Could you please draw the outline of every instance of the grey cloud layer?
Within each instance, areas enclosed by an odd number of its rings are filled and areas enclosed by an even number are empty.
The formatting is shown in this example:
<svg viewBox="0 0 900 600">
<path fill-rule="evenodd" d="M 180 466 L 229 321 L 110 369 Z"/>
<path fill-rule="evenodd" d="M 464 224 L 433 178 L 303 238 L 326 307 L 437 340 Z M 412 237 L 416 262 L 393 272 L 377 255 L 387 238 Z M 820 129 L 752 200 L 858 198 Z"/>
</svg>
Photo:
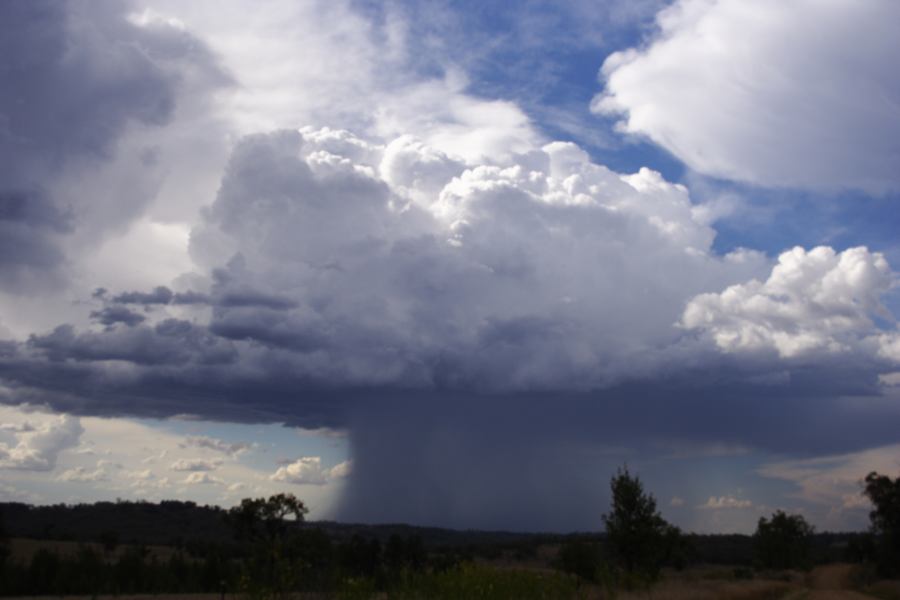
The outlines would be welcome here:
<svg viewBox="0 0 900 600">
<path fill-rule="evenodd" d="M 157 126 L 165 124 L 173 114 L 180 89 L 186 81 L 206 79 L 209 87 L 219 78 L 213 60 L 200 43 L 185 32 L 161 25 L 138 27 L 127 19 L 128 4 L 114 1 L 68 2 L 14 0 L 0 4 L 0 217 L 0 279 L 6 292 L 48 285 L 58 279 L 66 258 L 65 239 L 85 227 L 97 233 L 133 218 L 146 199 L 133 184 L 130 193 L 106 200 L 97 196 L 94 190 L 80 181 L 84 173 L 95 171 L 116 158 L 117 143 L 129 126 Z M 140 171 L 152 171 L 152 148 L 146 148 L 130 161 L 134 180 Z M 190 69 L 207 75 L 185 76 Z"/>
</svg>

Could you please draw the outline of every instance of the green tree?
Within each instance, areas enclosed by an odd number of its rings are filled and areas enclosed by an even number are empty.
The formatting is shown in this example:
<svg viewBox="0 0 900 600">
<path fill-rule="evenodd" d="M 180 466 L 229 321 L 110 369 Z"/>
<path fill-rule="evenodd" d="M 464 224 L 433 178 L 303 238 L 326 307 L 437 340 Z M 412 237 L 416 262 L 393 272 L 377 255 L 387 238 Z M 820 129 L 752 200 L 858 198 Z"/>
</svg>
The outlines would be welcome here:
<svg viewBox="0 0 900 600">
<path fill-rule="evenodd" d="M 754 537 L 754 551 L 756 560 L 759 565 L 766 568 L 779 569 L 806 568 L 810 566 L 810 546 L 814 528 L 800 515 L 789 515 L 779 510 L 774 513 L 770 519 L 760 517 Z"/>
<path fill-rule="evenodd" d="M 864 493 L 872 503 L 873 509 L 870 513 L 871 529 L 874 539 L 874 555 L 879 572 L 884 576 L 893 577 L 900 574 L 900 477 L 893 480 L 889 477 L 872 472 L 865 479 Z"/>
<path fill-rule="evenodd" d="M 303 522 L 308 510 L 303 503 L 292 494 L 282 494 L 271 495 L 268 499 L 262 498 L 253 499 L 249 498 L 243 499 L 240 505 L 231 509 L 228 514 L 228 519 L 232 526 L 237 537 L 245 541 L 264 541 L 272 543 L 283 539 L 288 531 L 292 529 L 295 524 Z"/>
<path fill-rule="evenodd" d="M 236 537 L 252 546 L 253 555 L 245 565 L 242 581 L 242 590 L 252 598 L 284 598 L 299 585 L 298 576 L 304 566 L 292 543 L 298 530 L 297 525 L 303 521 L 308 510 L 303 503 L 292 494 L 277 494 L 267 498 L 243 499 L 240 505 L 231 509 L 228 514 L 228 520 L 234 530 Z"/>
<path fill-rule="evenodd" d="M 667 553 L 667 536 L 673 535 L 673 528 L 665 521 L 657 510 L 656 499 L 650 494 L 645 492 L 639 477 L 631 475 L 626 466 L 619 469 L 611 479 L 610 486 L 612 494 L 610 512 L 603 515 L 603 521 L 605 525 L 608 549 L 616 565 L 626 573 L 630 579 L 635 577 L 645 581 L 652 581 L 658 578 L 659 572 Z"/>
</svg>

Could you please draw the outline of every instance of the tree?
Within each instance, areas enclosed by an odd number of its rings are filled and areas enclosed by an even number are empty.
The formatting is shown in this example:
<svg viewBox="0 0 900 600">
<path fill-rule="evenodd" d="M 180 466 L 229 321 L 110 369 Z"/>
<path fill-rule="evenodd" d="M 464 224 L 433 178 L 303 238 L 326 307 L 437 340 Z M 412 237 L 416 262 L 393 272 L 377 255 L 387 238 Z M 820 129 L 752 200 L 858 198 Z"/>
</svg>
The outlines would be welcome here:
<svg viewBox="0 0 900 600">
<path fill-rule="evenodd" d="M 304 568 L 296 551 L 291 542 L 297 530 L 296 525 L 303 521 L 308 510 L 303 503 L 292 494 L 277 494 L 267 498 L 244 498 L 240 505 L 232 508 L 227 516 L 237 538 L 252 545 L 253 557 L 246 563 L 241 585 L 249 596 L 259 598 L 284 598 L 298 585 L 297 575 Z"/>
<path fill-rule="evenodd" d="M 303 503 L 292 494 L 286 494 L 280 493 L 267 498 L 244 498 L 240 505 L 231 509 L 228 514 L 228 519 L 234 530 L 237 538 L 247 541 L 265 541 L 270 543 L 282 540 L 287 532 L 291 527 L 291 522 L 302 523 L 308 510 Z"/>
<path fill-rule="evenodd" d="M 759 519 L 757 529 L 754 535 L 754 550 L 756 559 L 759 565 L 766 568 L 777 569 L 805 568 L 809 566 L 810 550 L 813 528 L 801 515 L 789 515 L 779 510 L 774 513 L 770 520 L 763 517 Z"/>
<path fill-rule="evenodd" d="M 873 504 L 873 509 L 870 513 L 871 526 L 870 530 L 875 539 L 874 548 L 875 559 L 880 574 L 889 577 L 897 576 L 900 572 L 900 477 L 894 480 L 887 476 L 881 475 L 872 471 L 865 479 L 864 493 Z"/>
<path fill-rule="evenodd" d="M 603 515 L 606 532 L 608 548 L 617 566 L 630 575 L 649 580 L 656 579 L 666 555 L 667 535 L 671 536 L 676 530 L 664 520 L 657 510 L 656 501 L 652 495 L 644 492 L 643 485 L 638 477 L 630 475 L 627 466 L 619 469 L 611 479 L 610 485 L 612 494 L 611 511 Z"/>
</svg>

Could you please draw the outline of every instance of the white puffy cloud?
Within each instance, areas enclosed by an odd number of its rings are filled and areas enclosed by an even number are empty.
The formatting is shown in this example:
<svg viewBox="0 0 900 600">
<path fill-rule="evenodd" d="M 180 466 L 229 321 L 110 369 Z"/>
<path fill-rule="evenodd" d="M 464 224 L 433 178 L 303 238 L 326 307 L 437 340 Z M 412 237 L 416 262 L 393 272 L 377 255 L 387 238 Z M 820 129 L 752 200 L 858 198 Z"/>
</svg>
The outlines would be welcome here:
<svg viewBox="0 0 900 600">
<path fill-rule="evenodd" d="M 16 434 L 16 441 L 15 446 L 0 442 L 0 468 L 36 471 L 51 471 L 56 467 L 57 459 L 62 452 L 78 445 L 79 439 L 84 430 L 78 418 L 67 415 L 61 415 L 57 420 L 45 423 L 39 427 Z"/>
<path fill-rule="evenodd" d="M 155 475 L 152 471 L 148 469 L 137 471 L 130 471 L 123 473 L 124 478 L 132 479 L 136 481 L 150 481 L 156 479 Z"/>
<path fill-rule="evenodd" d="M 206 471 L 211 471 L 215 470 L 221 466 L 223 461 L 219 459 L 185 458 L 182 458 L 175 461 L 170 465 L 170 469 L 174 471 L 191 471 L 195 472 Z"/>
<path fill-rule="evenodd" d="M 225 483 L 220 479 L 205 472 L 193 472 L 184 479 L 183 483 L 193 485 L 222 485 Z"/>
<path fill-rule="evenodd" d="M 109 477 L 106 470 L 99 467 L 90 471 L 83 467 L 76 467 L 65 471 L 57 478 L 61 481 L 72 482 L 88 482 L 92 483 L 108 481 Z"/>
<path fill-rule="evenodd" d="M 897 160 L 900 144 L 900 88 L 893 57 L 900 53 L 900 38 L 894 32 L 900 16 L 900 5 L 890 0 L 840 0 L 831 2 L 766 0 L 748 3 L 741 0 L 681 0 L 657 14 L 658 29 L 645 46 L 612 54 L 602 66 L 607 86 L 593 101 L 594 111 L 621 116 L 621 130 L 649 137 L 701 173 L 765 185 L 828 188 L 854 187 L 877 192 L 900 187 Z"/>
<path fill-rule="evenodd" d="M 818 247 L 808 251 L 798 247 L 781 254 L 766 281 L 755 280 L 731 286 L 720 293 L 709 293 L 696 296 L 688 303 L 681 320 L 682 327 L 703 331 L 722 350 L 728 352 L 774 351 L 781 359 L 815 355 L 859 352 L 890 355 L 899 338 L 895 331 L 882 332 L 873 320 L 876 316 L 891 322 L 893 318 L 880 299 L 893 285 L 894 277 L 884 256 L 862 247 L 851 248 L 839 253 L 828 247 Z"/>
<path fill-rule="evenodd" d="M 748 509 L 754 506 L 752 501 L 744 499 L 740 499 L 730 495 L 716 497 L 714 496 L 709 497 L 706 503 L 698 506 L 698 508 L 705 510 L 740 509 Z"/>
<path fill-rule="evenodd" d="M 301 485 L 321 485 L 347 477 L 352 469 L 352 464 L 349 460 L 342 462 L 330 468 L 325 468 L 322 464 L 321 457 L 316 456 L 300 457 L 291 463 L 281 467 L 269 478 L 273 481 L 286 482 Z"/>
<path fill-rule="evenodd" d="M 228 442 L 220 439 L 207 436 L 187 436 L 181 446 L 187 448 L 191 447 L 208 449 L 225 454 L 231 457 L 238 457 L 253 448 L 255 444 L 247 442 Z"/>
</svg>

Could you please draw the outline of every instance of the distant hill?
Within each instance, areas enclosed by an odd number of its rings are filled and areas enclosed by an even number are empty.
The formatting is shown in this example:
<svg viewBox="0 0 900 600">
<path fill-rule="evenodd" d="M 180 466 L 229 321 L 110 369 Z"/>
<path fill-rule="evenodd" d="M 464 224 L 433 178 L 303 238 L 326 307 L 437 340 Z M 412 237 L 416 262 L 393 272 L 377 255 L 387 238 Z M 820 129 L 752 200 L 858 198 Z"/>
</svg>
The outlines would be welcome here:
<svg viewBox="0 0 900 600">
<path fill-rule="evenodd" d="M 165 500 L 159 503 L 122 501 L 116 502 L 99 502 L 91 504 L 34 506 L 22 503 L 0 503 L 0 520 L 8 536 L 48 540 L 101 541 L 113 532 L 119 542 L 158 545 L 179 545 L 190 542 L 225 543 L 232 541 L 232 532 L 225 519 L 227 511 L 217 506 L 204 506 L 188 501 Z M 405 537 L 415 535 L 421 537 L 428 546 L 503 545 L 538 539 L 551 540 L 562 539 L 562 535 L 521 533 L 490 531 L 465 531 L 398 524 L 374 525 L 335 523 L 328 521 L 305 522 L 301 527 L 323 529 L 334 540 L 348 539 L 355 535 L 385 541 L 395 534 Z"/>
</svg>

